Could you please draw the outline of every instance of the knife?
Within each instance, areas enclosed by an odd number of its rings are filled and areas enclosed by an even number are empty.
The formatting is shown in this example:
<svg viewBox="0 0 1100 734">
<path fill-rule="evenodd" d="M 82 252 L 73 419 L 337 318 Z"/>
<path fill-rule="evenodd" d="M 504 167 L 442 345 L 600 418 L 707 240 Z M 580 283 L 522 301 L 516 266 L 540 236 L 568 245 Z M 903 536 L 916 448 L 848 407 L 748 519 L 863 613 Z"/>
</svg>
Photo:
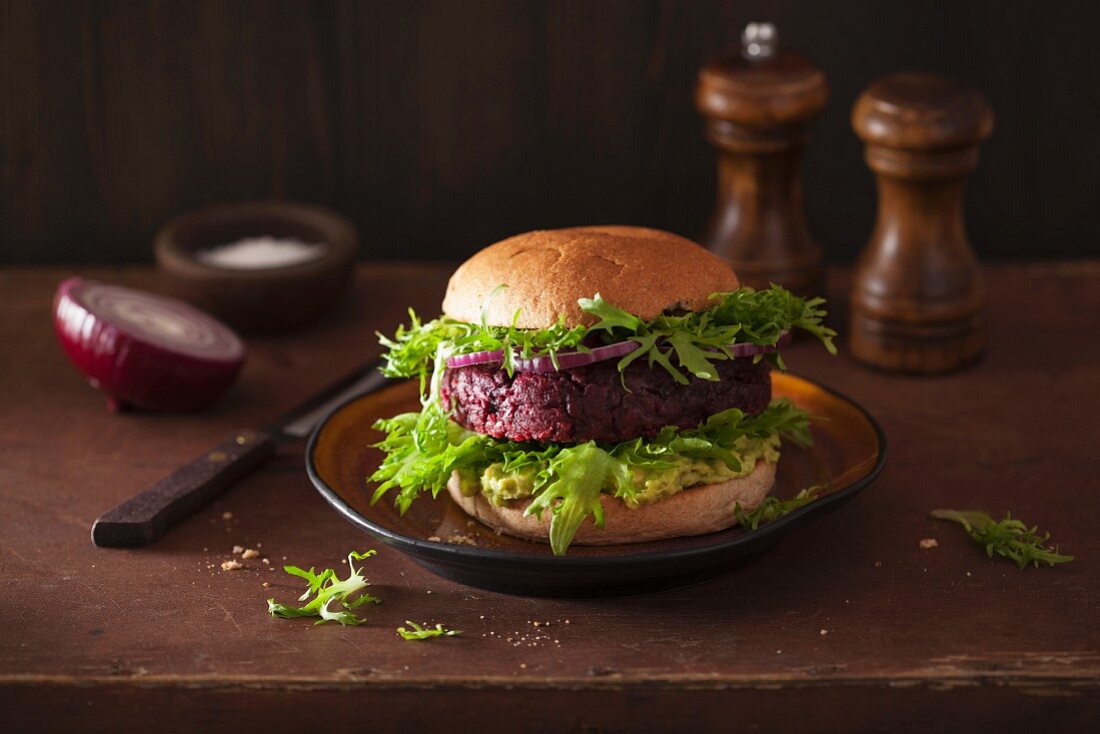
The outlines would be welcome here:
<svg viewBox="0 0 1100 734">
<path fill-rule="evenodd" d="M 352 398 L 375 390 L 386 382 L 376 361 L 360 367 L 277 419 L 271 426 L 262 430 L 242 429 L 171 474 L 105 513 L 94 522 L 91 531 L 92 542 L 98 547 L 137 547 L 151 544 L 177 523 L 207 504 L 267 461 L 274 454 L 278 444 L 306 437 L 329 412 Z"/>
</svg>

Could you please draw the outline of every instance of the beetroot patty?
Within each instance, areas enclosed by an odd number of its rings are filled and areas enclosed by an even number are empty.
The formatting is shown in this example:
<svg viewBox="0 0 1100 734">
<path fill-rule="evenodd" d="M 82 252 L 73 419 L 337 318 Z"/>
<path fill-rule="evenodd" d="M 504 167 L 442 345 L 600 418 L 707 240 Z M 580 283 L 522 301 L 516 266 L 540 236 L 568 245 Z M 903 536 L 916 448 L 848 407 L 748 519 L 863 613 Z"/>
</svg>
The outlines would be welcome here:
<svg viewBox="0 0 1100 734">
<path fill-rule="evenodd" d="M 672 425 L 682 428 L 693 428 L 715 413 L 736 407 L 751 415 L 761 412 L 771 400 L 770 366 L 764 361 L 754 365 L 750 358 L 718 362 L 719 382 L 692 378 L 688 385 L 677 384 L 664 369 L 639 362 L 629 366 L 624 375 L 630 393 L 623 388 L 614 359 L 574 369 L 543 373 L 517 373 L 511 378 L 497 365 L 482 365 L 445 370 L 440 393 L 444 406 L 454 410 L 454 420 L 471 430 L 497 438 L 524 441 L 575 443 L 591 440 L 611 443 L 656 435 L 663 426 Z"/>
</svg>

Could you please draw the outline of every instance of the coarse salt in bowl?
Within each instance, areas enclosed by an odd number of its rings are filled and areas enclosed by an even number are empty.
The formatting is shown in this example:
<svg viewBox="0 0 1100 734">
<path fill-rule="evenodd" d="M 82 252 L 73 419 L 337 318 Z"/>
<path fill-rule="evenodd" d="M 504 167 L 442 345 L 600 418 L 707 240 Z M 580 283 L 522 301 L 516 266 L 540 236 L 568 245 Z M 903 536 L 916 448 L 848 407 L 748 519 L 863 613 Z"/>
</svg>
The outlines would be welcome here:
<svg viewBox="0 0 1100 734">
<path fill-rule="evenodd" d="M 285 267 L 313 260 L 321 256 L 328 247 L 324 242 L 304 242 L 295 238 L 277 238 L 269 236 L 247 237 L 228 243 L 197 251 L 195 255 L 200 262 L 216 267 L 246 270 Z"/>
<path fill-rule="evenodd" d="M 213 314 L 244 332 L 271 332 L 304 326 L 317 320 L 335 305 L 349 284 L 358 247 L 358 238 L 352 223 L 333 212 L 313 205 L 282 201 L 259 201 L 211 206 L 176 217 L 161 228 L 154 241 L 156 259 L 174 295 Z"/>
</svg>

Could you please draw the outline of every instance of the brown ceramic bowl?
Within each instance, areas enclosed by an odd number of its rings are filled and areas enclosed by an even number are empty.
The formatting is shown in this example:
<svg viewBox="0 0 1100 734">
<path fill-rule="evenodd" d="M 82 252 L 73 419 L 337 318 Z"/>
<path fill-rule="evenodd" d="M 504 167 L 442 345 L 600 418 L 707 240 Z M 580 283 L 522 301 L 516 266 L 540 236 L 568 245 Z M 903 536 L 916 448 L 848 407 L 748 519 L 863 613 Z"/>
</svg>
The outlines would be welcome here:
<svg viewBox="0 0 1100 734">
<path fill-rule="evenodd" d="M 153 241 L 157 263 L 169 277 L 168 285 L 173 294 L 218 317 L 242 331 L 267 332 L 300 327 L 315 321 L 334 305 L 345 290 L 351 277 L 358 246 L 356 231 L 347 219 L 320 207 L 288 201 L 254 201 L 210 206 L 174 218 L 161 228 Z M 251 269 L 226 268 L 206 263 L 196 257 L 197 252 L 246 238 L 264 236 L 291 238 L 310 243 L 323 243 L 327 246 L 319 257 L 292 265 Z"/>
</svg>

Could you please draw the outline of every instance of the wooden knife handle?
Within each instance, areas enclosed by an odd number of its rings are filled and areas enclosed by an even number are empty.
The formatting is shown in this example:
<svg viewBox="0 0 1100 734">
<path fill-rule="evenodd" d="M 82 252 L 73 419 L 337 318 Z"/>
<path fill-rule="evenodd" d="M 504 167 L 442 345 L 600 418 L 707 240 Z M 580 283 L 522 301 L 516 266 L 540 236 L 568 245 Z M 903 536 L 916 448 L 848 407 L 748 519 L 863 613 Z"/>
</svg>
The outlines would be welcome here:
<svg viewBox="0 0 1100 734">
<path fill-rule="evenodd" d="M 182 519 L 194 513 L 239 480 L 256 469 L 274 454 L 276 445 L 274 437 L 267 433 L 246 429 L 206 452 L 150 487 L 104 514 L 92 526 L 92 541 L 98 547 L 129 547 L 149 545 Z"/>
</svg>

